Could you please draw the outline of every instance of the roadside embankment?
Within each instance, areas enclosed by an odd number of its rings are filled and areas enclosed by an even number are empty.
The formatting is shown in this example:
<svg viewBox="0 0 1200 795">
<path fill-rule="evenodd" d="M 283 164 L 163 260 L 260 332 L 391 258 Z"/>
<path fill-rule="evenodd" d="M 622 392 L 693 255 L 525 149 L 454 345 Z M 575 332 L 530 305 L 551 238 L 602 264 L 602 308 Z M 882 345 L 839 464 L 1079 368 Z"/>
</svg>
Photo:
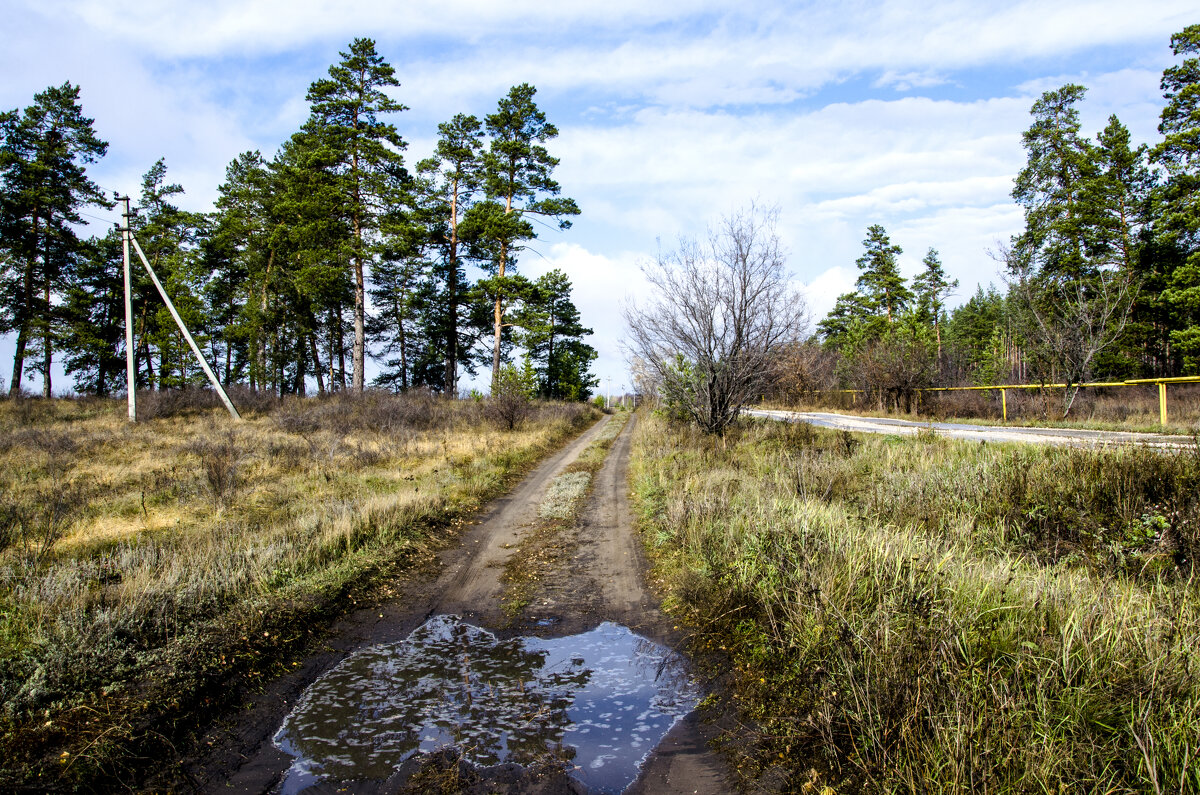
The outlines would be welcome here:
<svg viewBox="0 0 1200 795">
<path fill-rule="evenodd" d="M 1082 449 L 958 442 L 926 434 L 904 438 L 819 430 L 803 424 L 748 421 L 718 440 L 646 415 L 635 430 L 632 479 L 639 522 L 665 602 L 717 686 L 716 712 L 740 715 L 726 745 L 743 782 L 801 791 L 1020 792 L 1156 792 L 1200 790 L 1200 673 L 1195 659 L 1200 638 L 1200 598 L 1192 573 L 1200 548 L 1200 457 L 1194 450 Z"/>
</svg>

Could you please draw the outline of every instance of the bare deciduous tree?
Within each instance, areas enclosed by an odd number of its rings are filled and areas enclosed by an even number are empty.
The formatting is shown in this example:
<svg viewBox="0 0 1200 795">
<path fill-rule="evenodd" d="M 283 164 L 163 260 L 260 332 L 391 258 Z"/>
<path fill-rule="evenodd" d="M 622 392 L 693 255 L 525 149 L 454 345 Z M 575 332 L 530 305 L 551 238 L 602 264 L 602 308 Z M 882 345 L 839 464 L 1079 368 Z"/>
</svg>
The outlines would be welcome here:
<svg viewBox="0 0 1200 795">
<path fill-rule="evenodd" d="M 994 257 L 1007 266 L 1009 284 L 1028 318 L 1028 333 L 1032 336 L 1036 354 L 1040 354 L 1043 367 L 1049 366 L 1050 372 L 1043 372 L 1041 376 L 1065 382 L 1062 416 L 1067 417 L 1082 382 L 1090 380 L 1095 356 L 1117 341 L 1125 330 L 1138 288 L 1127 271 L 1098 269 L 1079 277 L 1060 277 L 1036 272 L 1027 253 L 1019 247 L 1000 244 Z"/>
<path fill-rule="evenodd" d="M 814 338 L 802 342 L 785 344 L 772 359 L 771 370 L 771 383 L 766 395 L 772 399 L 782 401 L 794 406 L 811 405 L 818 401 L 820 393 L 838 388 L 837 370 L 838 352 L 823 346 Z"/>
<path fill-rule="evenodd" d="M 676 412 L 697 423 L 706 432 L 720 434 L 735 420 L 745 404 L 762 394 L 772 376 L 772 359 L 786 344 L 798 342 L 809 326 L 805 300 L 790 286 L 784 254 L 775 230 L 779 210 L 753 206 L 723 218 L 703 242 L 681 238 L 677 250 L 663 254 L 642 269 L 658 293 L 645 306 L 630 305 L 623 311 L 628 326 L 627 351 L 652 375 L 661 396 Z"/>
</svg>

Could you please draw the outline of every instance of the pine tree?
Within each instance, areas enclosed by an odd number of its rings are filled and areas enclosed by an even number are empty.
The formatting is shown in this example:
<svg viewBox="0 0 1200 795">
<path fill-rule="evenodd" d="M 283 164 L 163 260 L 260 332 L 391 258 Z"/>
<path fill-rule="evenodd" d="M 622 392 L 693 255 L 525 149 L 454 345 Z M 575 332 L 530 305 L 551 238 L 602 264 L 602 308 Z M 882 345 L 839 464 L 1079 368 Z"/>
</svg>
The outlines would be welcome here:
<svg viewBox="0 0 1200 795">
<path fill-rule="evenodd" d="M 215 357 L 214 363 L 225 385 L 248 376 L 252 386 L 256 385 L 260 327 L 251 318 L 261 318 L 264 301 L 256 298 L 265 263 L 273 250 L 271 237 L 278 223 L 271 213 L 273 192 L 270 174 L 259 151 L 248 151 L 239 155 L 226 167 L 226 181 L 219 186 L 216 208 L 210 219 L 209 234 L 200 242 L 206 271 L 213 274 L 205 291 L 214 319 L 221 326 L 213 338 L 220 341 L 224 355 L 223 363 Z"/>
<path fill-rule="evenodd" d="M 916 298 L 917 311 L 922 320 L 933 325 L 935 336 L 937 361 L 941 363 L 942 353 L 941 320 L 945 307 L 945 301 L 959 285 L 958 279 L 948 281 L 943 267 L 936 249 L 930 247 L 923 261 L 925 268 L 913 281 L 913 287 Z"/>
<path fill-rule="evenodd" d="M 502 204 L 502 214 L 492 213 L 484 228 L 496 245 L 490 283 L 485 289 L 494 300 L 492 373 L 495 380 L 500 368 L 505 305 L 516 287 L 505 279 L 515 265 L 514 257 L 521 247 L 520 241 L 535 237 L 530 224 L 521 222 L 524 215 L 546 216 L 557 220 L 560 229 L 570 228 L 569 216 L 580 214 L 573 199 L 559 197 L 560 187 L 551 175 L 559 160 L 551 156 L 543 144 L 558 135 L 557 128 L 546 121 L 545 115 L 534 102 L 535 88 L 527 83 L 510 88 L 508 95 L 499 101 L 497 112 L 485 118 L 486 129 L 492 140 L 484 158 L 487 195 Z"/>
<path fill-rule="evenodd" d="M 896 320 L 912 299 L 912 295 L 899 271 L 896 258 L 904 250 L 891 242 L 883 226 L 877 224 L 869 227 L 864 241 L 865 253 L 855 262 L 862 273 L 855 284 L 877 314 L 881 310 L 888 323 Z"/>
<path fill-rule="evenodd" d="M 1144 144 L 1131 149 L 1129 132 L 1116 115 L 1111 115 L 1105 128 L 1097 137 L 1097 144 L 1093 149 L 1093 163 L 1091 180 L 1084 187 L 1083 205 L 1088 229 L 1088 257 L 1099 267 L 1117 267 L 1131 272 L 1137 267 L 1139 237 L 1149 220 L 1149 199 L 1154 187 L 1154 177 L 1147 164 L 1148 147 Z"/>
<path fill-rule="evenodd" d="M 1163 196 L 1163 214 L 1158 225 L 1159 236 L 1179 253 L 1180 261 L 1171 268 L 1162 297 L 1170 308 L 1174 327 L 1169 337 L 1183 357 L 1185 372 L 1200 373 L 1200 25 L 1192 25 L 1172 36 L 1171 45 L 1175 56 L 1191 56 L 1164 71 L 1161 86 L 1167 103 L 1162 112 L 1159 130 L 1165 138 L 1154 150 L 1153 159 L 1167 170 L 1167 182 Z"/>
<path fill-rule="evenodd" d="M 65 354 L 65 370 L 72 375 L 76 390 L 103 396 L 112 393 L 124 368 L 124 292 L 122 243 L 120 233 L 114 228 L 104 238 L 90 240 L 70 276 L 63 306 L 65 325 L 61 347 Z"/>
<path fill-rule="evenodd" d="M 376 385 L 402 391 L 416 384 L 415 371 L 426 357 L 425 349 L 430 341 L 420 331 L 420 291 L 428 276 L 430 264 L 425 257 L 425 229 L 419 225 L 408 223 L 408 218 L 401 216 L 393 219 L 388 240 L 374 269 L 370 294 L 377 313 L 368 322 L 368 335 L 380 345 L 379 355 L 384 357 L 385 370 L 373 381 Z"/>
<path fill-rule="evenodd" d="M 278 319 L 262 327 L 269 332 L 286 319 L 306 338 L 319 390 L 323 389 L 318 338 L 325 348 L 329 389 L 346 389 L 345 336 L 348 330 L 344 309 L 354 306 L 355 271 L 352 265 L 354 242 L 352 219 L 344 198 L 344 177 L 338 170 L 338 152 L 328 145 L 325 134 L 311 121 L 290 138 L 270 166 L 273 217 L 278 219 L 278 232 L 271 235 L 272 249 L 263 282 L 263 307 Z M 282 356 L 284 352 L 276 335 L 267 342 Z"/>
<path fill-rule="evenodd" d="M 374 40 L 358 37 L 350 44 L 350 51 L 341 53 L 343 60 L 329 69 L 330 78 L 314 81 L 306 95 L 313 108 L 308 130 L 318 136 L 334 157 L 341 196 L 352 231 L 349 255 L 354 281 L 353 390 L 363 392 L 366 343 L 366 267 L 373 259 L 371 236 L 377 230 L 380 216 L 386 208 L 404 201 L 395 176 L 402 168 L 401 150 L 407 146 L 392 124 L 380 120 L 380 115 L 404 111 L 406 107 L 388 96 L 383 89 L 399 86 L 392 67 L 376 53 Z"/>
<path fill-rule="evenodd" d="M 1057 90 L 1045 92 L 1030 109 L 1035 121 L 1023 135 L 1023 144 L 1027 152 L 1027 164 L 1018 174 L 1012 196 L 1025 210 L 1025 231 L 1020 245 L 1032 258 L 1032 264 L 1040 272 L 1052 278 L 1079 278 L 1091 272 L 1087 258 L 1087 233 L 1088 213 L 1085 207 L 1085 192 L 1095 172 L 1095 159 L 1091 144 L 1080 133 L 1079 113 L 1075 106 L 1085 96 L 1086 88 L 1068 83 Z"/>
<path fill-rule="evenodd" d="M 1071 84 L 1044 93 L 1031 109 L 1034 121 L 1023 137 L 1029 160 L 1016 179 L 1013 196 L 1025 209 L 1025 230 L 1003 254 L 1027 323 L 1030 349 L 1040 377 L 1064 381 L 1069 385 L 1064 396 L 1063 417 L 1069 412 L 1080 382 L 1091 379 L 1098 356 L 1124 335 L 1135 289 L 1134 276 L 1121 256 L 1114 257 L 1129 236 L 1129 226 L 1113 231 L 1113 212 L 1120 216 L 1122 205 L 1128 209 L 1131 197 L 1128 179 L 1135 162 L 1119 122 L 1112 121 L 1100 138 L 1100 149 L 1081 136 L 1077 104 L 1085 95 L 1085 88 Z"/>
<path fill-rule="evenodd" d="M 82 248 L 73 227 L 82 222 L 79 209 L 91 204 L 108 206 L 97 185 L 86 176 L 86 167 L 104 155 L 108 145 L 94 134 L 92 119 L 84 117 L 79 100 L 79 88 L 68 83 L 36 93 L 33 104 L 20 113 L 16 110 L 0 114 L 0 261 L 0 291 L 6 299 L 0 313 L 0 331 L 17 331 L 10 394 L 20 393 L 26 350 L 40 332 L 41 360 L 34 368 L 43 374 L 43 392 L 48 398 L 52 392 L 51 369 L 55 335 L 60 319 L 52 296 Z"/>
<path fill-rule="evenodd" d="M 465 214 L 482 187 L 482 142 L 483 130 L 481 122 L 474 116 L 458 114 L 449 121 L 439 124 L 439 137 L 433 157 L 418 164 L 418 170 L 425 178 L 423 194 L 435 205 L 430 210 L 442 220 L 431 225 L 442 250 L 440 262 L 433 266 L 432 281 L 426 290 L 427 301 L 426 326 L 441 344 L 445 365 L 440 387 L 453 396 L 457 394 L 460 363 L 463 359 L 462 316 L 468 305 L 467 297 L 470 287 L 463 269 L 460 247 L 463 243 L 460 227 Z"/>
<path fill-rule="evenodd" d="M 522 342 L 538 375 L 540 395 L 549 399 L 586 399 L 597 382 L 587 370 L 598 354 L 581 339 L 593 331 L 582 326 L 579 313 L 571 298 L 572 284 L 564 272 L 555 269 L 539 277 L 533 284 L 519 320 L 523 329 Z"/>
<path fill-rule="evenodd" d="M 207 342 L 207 306 L 203 299 L 207 274 L 202 269 L 198 254 L 198 243 L 205 221 L 199 214 L 182 210 L 171 200 L 185 192 L 180 184 L 166 182 L 167 168 L 164 159 L 158 159 L 143 177 L 138 212 L 131 221 L 131 228 L 152 267 L 170 296 L 177 310 L 202 349 Z M 146 274 L 140 268 L 134 271 L 135 315 L 140 316 L 134 344 L 141 352 L 138 358 L 146 361 L 148 379 L 152 385 L 155 379 L 151 355 L 158 355 L 157 382 L 158 389 L 179 388 L 204 381 L 204 376 L 193 360 L 193 354 Z"/>
</svg>

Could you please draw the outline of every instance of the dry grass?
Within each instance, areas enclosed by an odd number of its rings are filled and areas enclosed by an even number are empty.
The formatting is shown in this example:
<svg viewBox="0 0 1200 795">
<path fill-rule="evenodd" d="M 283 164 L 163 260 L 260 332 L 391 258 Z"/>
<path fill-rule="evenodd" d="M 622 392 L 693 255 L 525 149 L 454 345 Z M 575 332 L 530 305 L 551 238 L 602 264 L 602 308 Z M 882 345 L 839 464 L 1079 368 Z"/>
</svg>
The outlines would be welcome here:
<svg viewBox="0 0 1200 795">
<path fill-rule="evenodd" d="M 1200 638 L 1200 599 L 1192 573 L 1200 528 L 1200 459 L 1193 451 L 1170 454 L 1134 449 L 1103 452 L 960 443 L 937 438 L 860 437 L 780 423 L 747 423 L 722 444 L 650 417 L 636 430 L 633 475 L 643 529 L 672 610 L 692 631 L 692 646 L 725 686 L 733 705 L 755 726 L 748 744 L 730 746 L 748 782 L 769 772 L 795 790 L 968 793 L 1081 792 L 1192 792 L 1200 790 L 1200 675 L 1194 655 Z"/>
<path fill-rule="evenodd" d="M 284 648 L 303 642 L 322 616 L 335 613 L 346 594 L 376 573 L 428 559 L 460 516 L 502 489 L 512 475 L 597 415 L 592 408 L 547 404 L 515 431 L 501 431 L 471 402 L 445 402 L 426 395 L 396 396 L 374 394 L 358 399 L 274 402 L 235 425 L 220 411 L 177 400 L 174 413 L 158 405 L 155 419 L 129 426 L 120 404 L 95 401 L 0 401 L 0 673 L 6 762 L 0 772 L 0 786 L 66 780 L 82 783 L 131 779 L 129 754 L 154 734 L 166 741 L 174 728 L 220 700 L 221 681 L 265 673 Z"/>
</svg>

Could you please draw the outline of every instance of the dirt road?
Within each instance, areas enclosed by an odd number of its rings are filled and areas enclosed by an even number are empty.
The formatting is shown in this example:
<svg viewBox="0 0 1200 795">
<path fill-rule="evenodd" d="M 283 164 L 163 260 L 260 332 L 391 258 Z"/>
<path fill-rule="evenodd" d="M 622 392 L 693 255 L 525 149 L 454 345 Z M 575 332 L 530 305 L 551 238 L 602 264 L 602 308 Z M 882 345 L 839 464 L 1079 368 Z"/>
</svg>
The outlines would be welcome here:
<svg viewBox="0 0 1200 795">
<path fill-rule="evenodd" d="M 537 508 L 551 481 L 574 461 L 611 419 L 607 416 L 528 475 L 510 494 L 486 508 L 458 545 L 442 553 L 436 574 L 399 583 L 400 596 L 362 608 L 337 622 L 326 641 L 328 647 L 304 660 L 296 672 L 275 682 L 237 714 L 211 730 L 198 745 L 207 750 L 183 762 L 183 778 L 200 792 L 265 793 L 277 789 L 293 759 L 273 745 L 272 736 L 305 688 L 356 650 L 403 639 L 434 614 L 458 614 L 471 623 L 491 628 L 499 635 L 566 636 L 589 630 L 608 620 L 671 647 L 679 641 L 644 585 L 645 562 L 633 529 L 628 497 L 627 468 L 634 419 L 620 433 L 595 479 L 592 496 L 570 541 L 569 565 L 545 578 L 523 614 L 510 622 L 502 611 L 500 574 L 523 529 L 535 520 Z M 626 791 L 633 793 L 712 793 L 726 791 L 721 763 L 708 749 L 697 720 L 680 720 L 644 765 L 641 778 Z M 508 782 L 501 791 L 566 792 L 579 786 L 562 778 L 556 782 Z"/>
</svg>

